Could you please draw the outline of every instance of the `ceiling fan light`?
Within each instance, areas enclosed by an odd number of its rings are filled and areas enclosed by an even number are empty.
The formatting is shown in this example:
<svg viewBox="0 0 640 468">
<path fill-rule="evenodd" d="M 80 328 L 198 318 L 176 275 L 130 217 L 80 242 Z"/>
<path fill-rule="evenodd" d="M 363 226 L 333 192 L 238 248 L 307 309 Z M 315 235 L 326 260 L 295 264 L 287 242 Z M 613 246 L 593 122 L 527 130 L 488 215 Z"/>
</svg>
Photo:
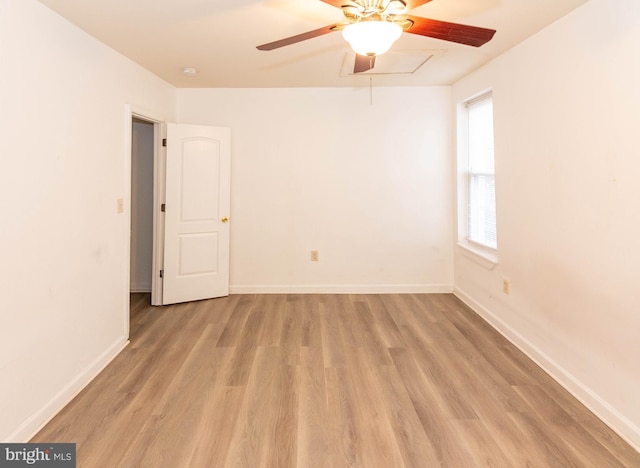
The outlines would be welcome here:
<svg viewBox="0 0 640 468">
<path fill-rule="evenodd" d="M 402 28 L 397 24 L 387 21 L 379 21 L 362 21 L 351 24 L 344 28 L 342 32 L 344 39 L 350 44 L 352 48 L 357 54 L 365 56 L 373 56 L 380 55 L 388 51 L 393 43 L 402 35 Z"/>
</svg>

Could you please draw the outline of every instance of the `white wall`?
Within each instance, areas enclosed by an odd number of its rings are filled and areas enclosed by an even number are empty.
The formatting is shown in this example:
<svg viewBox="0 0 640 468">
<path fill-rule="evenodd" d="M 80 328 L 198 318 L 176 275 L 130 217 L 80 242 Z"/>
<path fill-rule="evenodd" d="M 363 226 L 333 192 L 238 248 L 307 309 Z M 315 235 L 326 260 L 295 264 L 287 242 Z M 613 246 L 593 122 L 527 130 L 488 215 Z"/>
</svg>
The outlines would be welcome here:
<svg viewBox="0 0 640 468">
<path fill-rule="evenodd" d="M 2 166 L 0 173 L 0 324 L 0 440 L 23 442 L 126 343 L 126 314 L 129 265 L 125 263 L 127 245 L 128 213 L 117 214 L 116 199 L 128 197 L 127 177 L 125 103 L 174 119 L 175 89 L 95 40 L 33 0 L 5 0 L 0 3 L 0 155 Z"/>
<path fill-rule="evenodd" d="M 153 240 L 153 206 L 154 184 L 154 123 L 136 120 L 132 124 L 131 193 L 131 252 L 130 287 L 132 292 L 151 292 L 152 284 Z"/>
<path fill-rule="evenodd" d="M 492 271 L 469 259 L 458 247 L 455 253 L 455 285 L 457 294 L 480 311 L 631 442 L 640 447 L 640 240 L 640 153 L 638 143 L 638 110 L 640 106 L 640 3 L 636 0 L 593 0 L 452 87 L 455 103 L 491 86 L 494 95 L 499 265 Z M 510 279 L 511 295 L 502 293 L 502 278 Z"/>
<path fill-rule="evenodd" d="M 374 88 L 373 106 L 369 102 L 369 89 L 178 89 L 178 118 L 180 122 L 232 127 L 231 292 L 322 291 L 452 291 L 452 271 L 451 132 L 450 87 L 437 88 Z M 319 263 L 310 262 L 311 249 L 319 250 Z"/>
</svg>

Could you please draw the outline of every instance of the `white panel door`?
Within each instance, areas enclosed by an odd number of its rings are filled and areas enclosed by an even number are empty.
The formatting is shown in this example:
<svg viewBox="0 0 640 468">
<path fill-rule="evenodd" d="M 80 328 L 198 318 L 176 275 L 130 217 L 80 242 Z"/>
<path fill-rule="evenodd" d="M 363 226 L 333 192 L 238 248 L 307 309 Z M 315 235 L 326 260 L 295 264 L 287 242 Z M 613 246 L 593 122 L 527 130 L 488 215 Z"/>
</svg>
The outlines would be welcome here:
<svg viewBox="0 0 640 468">
<path fill-rule="evenodd" d="M 167 124 L 165 223 L 163 305 L 224 296 L 229 295 L 229 220 L 230 198 L 230 129 L 214 127 L 176 124 Z"/>
</svg>

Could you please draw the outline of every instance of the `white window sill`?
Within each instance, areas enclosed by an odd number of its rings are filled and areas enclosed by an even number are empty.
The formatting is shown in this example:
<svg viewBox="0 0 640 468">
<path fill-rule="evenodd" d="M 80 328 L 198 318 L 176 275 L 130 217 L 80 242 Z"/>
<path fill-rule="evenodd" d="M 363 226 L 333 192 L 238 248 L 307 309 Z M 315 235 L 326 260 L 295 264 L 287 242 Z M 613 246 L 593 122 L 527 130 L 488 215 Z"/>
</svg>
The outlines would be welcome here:
<svg viewBox="0 0 640 468">
<path fill-rule="evenodd" d="M 467 243 L 459 242 L 456 244 L 460 249 L 462 255 L 487 269 L 492 271 L 497 266 L 498 262 L 497 256 L 495 253 L 487 251 Z"/>
</svg>

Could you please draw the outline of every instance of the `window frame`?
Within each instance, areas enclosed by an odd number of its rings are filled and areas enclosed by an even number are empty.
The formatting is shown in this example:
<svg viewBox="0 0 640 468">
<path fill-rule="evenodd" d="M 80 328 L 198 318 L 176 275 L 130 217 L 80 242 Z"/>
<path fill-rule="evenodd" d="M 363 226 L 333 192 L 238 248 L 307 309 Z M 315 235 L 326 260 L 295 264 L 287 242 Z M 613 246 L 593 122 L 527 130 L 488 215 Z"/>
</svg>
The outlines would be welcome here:
<svg viewBox="0 0 640 468">
<path fill-rule="evenodd" d="M 494 172 L 480 171 L 471 171 L 469 165 L 469 107 L 488 99 L 493 100 L 493 91 L 489 88 L 458 103 L 457 110 L 457 188 L 456 192 L 457 200 L 457 245 L 462 248 L 467 256 L 490 269 L 497 265 L 498 249 L 475 240 L 470 237 L 470 223 L 471 181 L 472 175 L 491 174 L 494 179 L 494 188 L 496 183 L 495 162 L 495 153 L 494 157 Z M 497 218 L 496 221 L 496 245 L 498 236 L 497 229 Z M 497 205 L 496 207 L 496 219 L 497 217 Z"/>
</svg>

